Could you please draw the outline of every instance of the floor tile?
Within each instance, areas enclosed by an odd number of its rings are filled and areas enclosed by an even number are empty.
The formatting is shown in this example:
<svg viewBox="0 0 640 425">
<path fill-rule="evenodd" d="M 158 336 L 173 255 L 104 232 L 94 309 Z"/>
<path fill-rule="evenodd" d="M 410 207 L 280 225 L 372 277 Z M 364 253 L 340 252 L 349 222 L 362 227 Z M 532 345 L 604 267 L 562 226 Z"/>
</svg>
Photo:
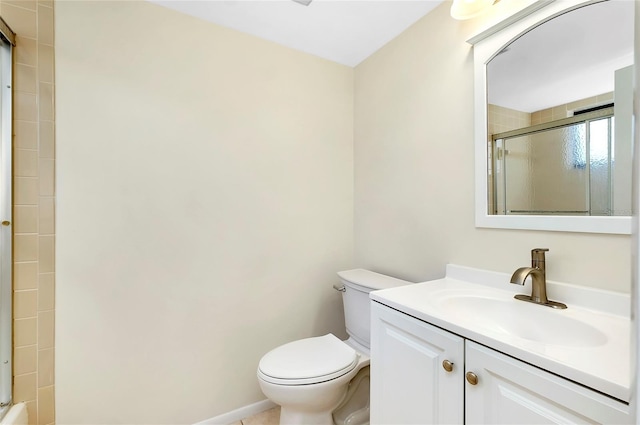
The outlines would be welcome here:
<svg viewBox="0 0 640 425">
<path fill-rule="evenodd" d="M 280 407 L 276 407 L 266 411 L 242 420 L 242 425 L 278 425 L 280 417 Z"/>
</svg>

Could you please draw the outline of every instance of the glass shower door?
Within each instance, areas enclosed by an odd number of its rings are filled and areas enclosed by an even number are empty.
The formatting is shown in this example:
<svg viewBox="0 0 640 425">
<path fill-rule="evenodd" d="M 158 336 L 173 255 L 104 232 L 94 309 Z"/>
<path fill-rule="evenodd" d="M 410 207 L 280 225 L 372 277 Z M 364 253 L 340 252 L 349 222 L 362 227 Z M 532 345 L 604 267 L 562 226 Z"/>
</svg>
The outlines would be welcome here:
<svg viewBox="0 0 640 425">
<path fill-rule="evenodd" d="M 494 214 L 511 215 L 561 215 L 608 216 L 613 215 L 613 173 L 615 165 L 615 150 L 613 109 L 609 108 L 589 117 L 574 117 L 511 131 L 494 136 L 492 149 L 493 169 Z"/>
</svg>

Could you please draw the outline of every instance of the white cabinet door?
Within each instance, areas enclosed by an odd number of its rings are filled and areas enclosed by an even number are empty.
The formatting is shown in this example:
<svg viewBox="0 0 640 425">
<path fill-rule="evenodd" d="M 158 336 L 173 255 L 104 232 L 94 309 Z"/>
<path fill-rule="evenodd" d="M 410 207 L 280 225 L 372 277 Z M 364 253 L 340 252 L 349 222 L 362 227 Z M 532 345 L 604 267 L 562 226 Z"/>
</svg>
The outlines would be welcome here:
<svg viewBox="0 0 640 425">
<path fill-rule="evenodd" d="M 372 301 L 371 358 L 371 425 L 392 424 L 462 424 L 464 417 L 464 342 L 462 338 Z M 446 359 L 453 364 L 451 372 L 446 371 L 442 364 Z"/>
<path fill-rule="evenodd" d="M 630 423 L 629 406 L 599 393 L 473 342 L 466 340 L 466 372 L 471 372 L 477 375 L 477 385 L 472 385 L 465 379 L 465 424 L 591 424 L 595 423 L 610 424 L 623 424 Z"/>
</svg>

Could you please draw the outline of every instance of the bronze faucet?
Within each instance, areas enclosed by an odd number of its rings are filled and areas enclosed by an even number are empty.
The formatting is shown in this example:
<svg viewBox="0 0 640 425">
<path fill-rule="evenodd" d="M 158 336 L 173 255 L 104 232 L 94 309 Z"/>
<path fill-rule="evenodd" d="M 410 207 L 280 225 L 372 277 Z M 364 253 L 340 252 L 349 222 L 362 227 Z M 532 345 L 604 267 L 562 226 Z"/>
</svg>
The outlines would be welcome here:
<svg viewBox="0 0 640 425">
<path fill-rule="evenodd" d="M 526 278 L 531 275 L 532 281 L 532 292 L 531 296 L 520 294 L 514 295 L 516 299 L 538 304 L 559 309 L 564 309 L 568 308 L 565 304 L 548 300 L 546 293 L 545 252 L 550 251 L 546 248 L 536 248 L 531 251 L 531 267 L 522 267 L 517 269 L 513 274 L 510 282 L 516 284 L 524 285 Z"/>
</svg>

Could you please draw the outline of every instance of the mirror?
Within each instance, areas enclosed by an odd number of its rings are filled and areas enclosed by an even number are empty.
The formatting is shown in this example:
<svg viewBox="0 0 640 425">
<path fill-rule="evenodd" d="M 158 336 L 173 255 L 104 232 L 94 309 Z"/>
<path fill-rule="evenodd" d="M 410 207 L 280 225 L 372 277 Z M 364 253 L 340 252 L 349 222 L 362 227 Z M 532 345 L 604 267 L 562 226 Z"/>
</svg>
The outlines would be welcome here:
<svg viewBox="0 0 640 425">
<path fill-rule="evenodd" d="M 633 34 L 634 2 L 612 0 L 604 1 L 541 1 L 468 41 L 474 44 L 476 127 L 476 226 L 483 227 L 631 234 L 631 197 Z"/>
</svg>

